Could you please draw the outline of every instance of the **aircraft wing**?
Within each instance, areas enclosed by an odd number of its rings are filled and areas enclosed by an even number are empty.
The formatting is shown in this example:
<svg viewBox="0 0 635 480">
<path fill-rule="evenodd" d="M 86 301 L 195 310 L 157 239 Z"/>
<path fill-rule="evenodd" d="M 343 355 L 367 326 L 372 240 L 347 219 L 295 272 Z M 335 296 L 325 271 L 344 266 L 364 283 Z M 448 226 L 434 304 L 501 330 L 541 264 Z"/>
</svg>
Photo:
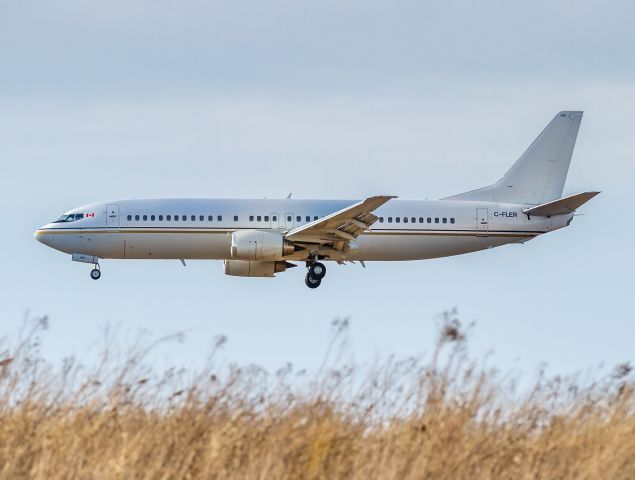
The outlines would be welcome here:
<svg viewBox="0 0 635 480">
<path fill-rule="evenodd" d="M 341 251 L 348 242 L 356 239 L 361 233 L 369 228 L 378 218 L 372 212 L 391 199 L 397 197 L 381 195 L 371 197 L 314 221 L 291 230 L 286 234 L 285 238 L 298 243 L 329 245 Z"/>
</svg>

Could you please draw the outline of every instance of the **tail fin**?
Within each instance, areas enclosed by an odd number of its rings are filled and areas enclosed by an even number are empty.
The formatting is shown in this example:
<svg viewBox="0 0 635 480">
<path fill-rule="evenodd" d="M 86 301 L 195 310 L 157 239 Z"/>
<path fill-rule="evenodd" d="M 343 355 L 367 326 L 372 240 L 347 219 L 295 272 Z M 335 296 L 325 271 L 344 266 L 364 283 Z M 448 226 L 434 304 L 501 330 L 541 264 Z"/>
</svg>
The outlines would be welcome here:
<svg viewBox="0 0 635 480">
<path fill-rule="evenodd" d="M 505 176 L 493 185 L 446 198 L 452 200 L 464 200 L 487 201 L 537 205 L 561 198 L 583 112 L 579 111 L 564 111 L 557 114 L 554 118 L 508 171 Z"/>
</svg>

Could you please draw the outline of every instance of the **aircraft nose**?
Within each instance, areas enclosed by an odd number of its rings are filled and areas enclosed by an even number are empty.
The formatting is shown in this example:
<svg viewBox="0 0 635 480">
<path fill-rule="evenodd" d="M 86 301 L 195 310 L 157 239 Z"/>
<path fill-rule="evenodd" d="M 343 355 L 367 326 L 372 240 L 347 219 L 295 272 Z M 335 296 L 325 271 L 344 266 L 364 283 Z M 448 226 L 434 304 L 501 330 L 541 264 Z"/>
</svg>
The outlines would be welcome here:
<svg viewBox="0 0 635 480">
<path fill-rule="evenodd" d="M 50 245 L 50 243 L 49 239 L 50 235 L 48 235 L 40 229 L 37 229 L 34 234 L 34 238 L 41 243 L 45 244 L 46 245 Z"/>
</svg>

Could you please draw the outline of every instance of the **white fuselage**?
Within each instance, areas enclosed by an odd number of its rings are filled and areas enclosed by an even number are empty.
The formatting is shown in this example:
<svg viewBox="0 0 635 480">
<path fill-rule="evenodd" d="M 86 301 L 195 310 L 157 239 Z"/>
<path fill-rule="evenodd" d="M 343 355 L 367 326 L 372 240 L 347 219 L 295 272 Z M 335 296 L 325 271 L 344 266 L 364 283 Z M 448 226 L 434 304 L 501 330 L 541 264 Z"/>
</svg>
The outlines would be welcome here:
<svg viewBox="0 0 635 480">
<path fill-rule="evenodd" d="M 352 200 L 294 200 L 155 199 L 151 200 L 126 200 L 91 204 L 71 210 L 67 214 L 82 214 L 82 219 L 50 223 L 38 229 L 35 235 L 40 242 L 66 253 L 91 255 L 103 259 L 231 259 L 231 233 L 242 230 L 265 230 L 284 232 L 313 221 L 356 202 Z M 536 236 L 568 225 L 574 214 L 530 218 L 521 212 L 527 205 L 455 200 L 415 201 L 393 200 L 373 212 L 380 218 L 371 228 L 360 235 L 354 247 L 347 251 L 346 260 L 379 261 L 397 261 L 427 259 L 461 254 L 512 243 L 524 242 Z M 307 252 L 296 252 L 287 256 L 285 260 L 304 260 Z"/>
<path fill-rule="evenodd" d="M 96 281 L 101 276 L 100 259 L 181 259 L 206 259 L 223 260 L 225 275 L 250 277 L 272 277 L 305 261 L 306 270 L 305 285 L 312 289 L 319 287 L 326 274 L 327 267 L 321 261 L 351 262 L 420 260 L 457 255 L 513 243 L 522 243 L 539 235 L 567 226 L 578 208 L 600 192 L 592 191 L 561 197 L 582 116 L 581 111 L 563 111 L 558 113 L 499 181 L 487 186 L 435 201 L 402 201 L 391 195 L 373 195 L 360 201 L 276 199 L 272 200 L 174 199 L 130 200 L 95 203 L 71 210 L 57 220 L 38 229 L 35 235 L 37 240 L 53 248 L 72 255 L 72 260 L 95 265 L 89 276 Z"/>
</svg>

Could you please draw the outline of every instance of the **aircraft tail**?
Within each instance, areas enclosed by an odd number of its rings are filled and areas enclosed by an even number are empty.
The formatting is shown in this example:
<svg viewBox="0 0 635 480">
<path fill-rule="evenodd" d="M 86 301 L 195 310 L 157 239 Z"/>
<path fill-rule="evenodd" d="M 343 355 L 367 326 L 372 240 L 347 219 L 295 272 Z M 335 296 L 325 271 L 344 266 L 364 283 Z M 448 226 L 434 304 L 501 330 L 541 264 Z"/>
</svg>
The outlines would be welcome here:
<svg viewBox="0 0 635 480">
<path fill-rule="evenodd" d="M 508 171 L 502 179 L 490 186 L 446 198 L 450 200 L 468 200 L 537 205 L 549 202 L 561 198 L 583 113 L 579 111 L 561 111 L 553 119 Z"/>
</svg>

